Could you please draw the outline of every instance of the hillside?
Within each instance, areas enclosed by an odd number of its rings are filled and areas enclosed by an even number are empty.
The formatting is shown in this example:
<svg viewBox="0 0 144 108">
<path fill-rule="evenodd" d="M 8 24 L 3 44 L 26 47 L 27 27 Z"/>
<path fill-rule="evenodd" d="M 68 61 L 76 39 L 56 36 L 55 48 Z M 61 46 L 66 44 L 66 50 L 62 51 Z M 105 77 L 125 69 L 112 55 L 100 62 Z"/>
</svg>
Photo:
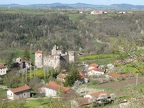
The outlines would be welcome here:
<svg viewBox="0 0 144 108">
<path fill-rule="evenodd" d="M 119 50 L 119 46 L 121 45 L 126 48 L 130 47 L 131 45 L 136 48 L 136 46 L 143 46 L 143 38 L 144 32 L 143 27 L 144 21 L 142 12 L 135 12 L 124 15 L 122 14 L 112 13 L 101 15 L 90 15 L 88 11 L 83 14 L 79 14 L 77 10 L 61 10 L 39 9 L 17 9 L 17 8 L 9 10 L 10 9 L 1 8 L 0 15 L 0 37 L 1 41 L 0 44 L 0 48 L 2 51 L 0 55 L 5 55 L 1 56 L 1 60 L 10 54 L 5 51 L 7 50 L 14 49 L 14 48 L 22 50 L 23 49 L 28 49 L 34 51 L 38 49 L 42 50 L 46 53 L 48 53 L 54 44 L 58 44 L 64 51 L 68 50 L 83 51 L 87 53 L 95 54 L 106 53 L 117 53 Z M 126 47 L 126 42 L 128 44 Z M 127 49 L 126 50 L 130 51 Z"/>
<path fill-rule="evenodd" d="M 67 4 L 57 3 L 53 3 L 51 4 L 35 4 L 27 5 L 11 4 L 6 4 L 8 5 L 1 4 L 0 7 L 15 8 L 15 7 L 20 8 L 44 8 L 59 9 L 102 9 L 117 10 L 144 10 L 144 6 L 142 5 L 138 5 L 124 4 L 120 4 L 104 5 L 99 5 L 87 4 L 83 3 Z"/>
</svg>

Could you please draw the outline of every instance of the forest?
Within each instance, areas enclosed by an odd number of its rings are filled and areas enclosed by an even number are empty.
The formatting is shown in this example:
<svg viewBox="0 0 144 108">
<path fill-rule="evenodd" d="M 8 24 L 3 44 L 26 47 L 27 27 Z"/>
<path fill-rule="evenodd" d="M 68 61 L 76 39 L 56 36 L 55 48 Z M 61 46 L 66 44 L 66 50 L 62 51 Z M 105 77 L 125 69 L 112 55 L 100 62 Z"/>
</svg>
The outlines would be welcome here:
<svg viewBox="0 0 144 108">
<path fill-rule="evenodd" d="M 13 9 L 11 10 L 0 10 L 0 50 L 1 48 L 0 56 L 2 61 L 11 55 L 16 53 L 12 50 L 16 49 L 19 50 L 23 50 L 27 49 L 30 50 L 35 51 L 40 48 L 44 53 L 49 53 L 50 49 L 54 46 L 52 45 L 57 44 L 65 51 L 69 50 L 82 51 L 93 54 L 114 53 L 119 53 L 119 46 L 125 46 L 125 48 L 132 46 L 136 46 L 143 47 L 144 29 L 144 18 L 143 20 L 144 12 L 136 12 L 124 14 L 118 14 L 115 12 L 107 14 L 97 15 L 91 15 L 87 12 L 80 15 L 76 10 L 61 10 L 57 11 L 45 9 L 41 10 L 36 9 L 26 12 L 29 10 L 22 11 L 18 11 Z"/>
</svg>

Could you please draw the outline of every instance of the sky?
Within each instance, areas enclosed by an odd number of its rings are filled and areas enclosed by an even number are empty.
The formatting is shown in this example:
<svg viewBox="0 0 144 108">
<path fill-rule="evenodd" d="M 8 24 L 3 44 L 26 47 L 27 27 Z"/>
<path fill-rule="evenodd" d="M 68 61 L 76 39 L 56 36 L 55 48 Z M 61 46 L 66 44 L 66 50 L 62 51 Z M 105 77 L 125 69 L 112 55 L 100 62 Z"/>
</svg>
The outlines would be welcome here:
<svg viewBox="0 0 144 108">
<path fill-rule="evenodd" d="M 0 4 L 14 4 L 12 3 L 17 4 L 25 5 L 34 4 L 45 4 L 56 3 L 56 2 L 68 4 L 77 3 L 85 3 L 89 4 L 102 5 L 118 4 L 126 3 L 127 4 L 140 5 L 144 5 L 144 0 L 0 0 Z"/>
</svg>

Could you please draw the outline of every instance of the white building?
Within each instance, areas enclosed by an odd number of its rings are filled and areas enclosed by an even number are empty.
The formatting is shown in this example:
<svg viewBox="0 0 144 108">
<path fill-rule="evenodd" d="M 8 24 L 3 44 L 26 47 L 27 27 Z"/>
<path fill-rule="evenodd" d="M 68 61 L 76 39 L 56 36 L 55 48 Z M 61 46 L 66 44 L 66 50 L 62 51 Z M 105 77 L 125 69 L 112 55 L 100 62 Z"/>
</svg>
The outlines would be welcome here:
<svg viewBox="0 0 144 108">
<path fill-rule="evenodd" d="M 99 76 L 104 75 L 105 71 L 104 69 L 94 68 L 87 71 L 89 72 L 88 73 L 87 72 L 88 76 Z"/>
<path fill-rule="evenodd" d="M 103 11 L 101 10 L 93 10 L 92 12 L 91 10 L 91 15 L 96 15 L 103 14 Z"/>
<path fill-rule="evenodd" d="M 101 98 L 105 98 L 106 99 L 111 96 L 110 95 L 107 91 L 101 91 L 99 92 L 98 92 L 90 94 L 85 95 L 84 97 L 92 98 L 96 98 L 94 99 L 98 100 Z"/>
<path fill-rule="evenodd" d="M 7 66 L 3 65 L 5 64 L 0 64 L 0 76 L 3 75 L 5 75 L 6 74 L 8 69 Z"/>
<path fill-rule="evenodd" d="M 16 100 L 28 98 L 30 97 L 30 92 L 31 88 L 29 86 L 25 85 L 26 86 L 22 86 L 17 88 L 9 89 L 7 92 L 7 98 L 11 100 Z"/>
<path fill-rule="evenodd" d="M 105 72 L 105 70 L 97 67 L 99 67 L 99 65 L 95 63 L 92 63 L 94 64 L 90 64 L 88 67 L 87 74 L 89 76 L 100 76 L 104 74 Z"/>
<path fill-rule="evenodd" d="M 97 104 L 109 103 L 112 102 L 111 95 L 106 91 L 99 91 L 101 92 L 91 93 L 93 94 L 88 94 L 83 97 L 88 98 L 90 98 L 92 100 L 90 101 L 97 102 Z"/>
<path fill-rule="evenodd" d="M 15 59 L 17 60 L 15 62 L 19 63 L 19 65 L 22 61 L 23 60 L 19 57 Z"/>
<path fill-rule="evenodd" d="M 39 93 L 45 93 L 43 94 L 47 97 L 54 97 L 58 96 L 59 92 L 60 94 L 63 93 L 67 92 L 70 88 L 65 87 L 61 86 L 54 82 L 48 82 L 50 83 L 46 84 L 39 89 Z"/>
</svg>

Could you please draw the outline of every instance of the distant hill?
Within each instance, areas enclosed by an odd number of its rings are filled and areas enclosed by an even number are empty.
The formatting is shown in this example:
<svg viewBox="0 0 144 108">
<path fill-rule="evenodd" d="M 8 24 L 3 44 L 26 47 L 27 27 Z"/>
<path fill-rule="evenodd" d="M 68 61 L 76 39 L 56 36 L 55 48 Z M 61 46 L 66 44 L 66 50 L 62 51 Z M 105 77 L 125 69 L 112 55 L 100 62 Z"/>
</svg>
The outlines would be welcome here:
<svg viewBox="0 0 144 108">
<path fill-rule="evenodd" d="M 119 8 L 120 9 L 133 10 L 144 10 L 144 5 L 138 5 L 124 4 L 112 4 L 111 7 Z"/>
<path fill-rule="evenodd" d="M 138 5 L 124 4 L 120 4 L 104 5 L 99 5 L 87 4 L 83 3 L 67 4 L 57 3 L 54 3 L 50 4 L 36 4 L 26 5 L 12 4 L 4 5 L 0 5 L 0 7 L 7 7 L 11 8 L 13 7 L 26 8 L 30 7 L 28 8 L 45 8 L 60 9 L 107 9 L 122 10 L 144 10 L 144 5 Z"/>
</svg>

